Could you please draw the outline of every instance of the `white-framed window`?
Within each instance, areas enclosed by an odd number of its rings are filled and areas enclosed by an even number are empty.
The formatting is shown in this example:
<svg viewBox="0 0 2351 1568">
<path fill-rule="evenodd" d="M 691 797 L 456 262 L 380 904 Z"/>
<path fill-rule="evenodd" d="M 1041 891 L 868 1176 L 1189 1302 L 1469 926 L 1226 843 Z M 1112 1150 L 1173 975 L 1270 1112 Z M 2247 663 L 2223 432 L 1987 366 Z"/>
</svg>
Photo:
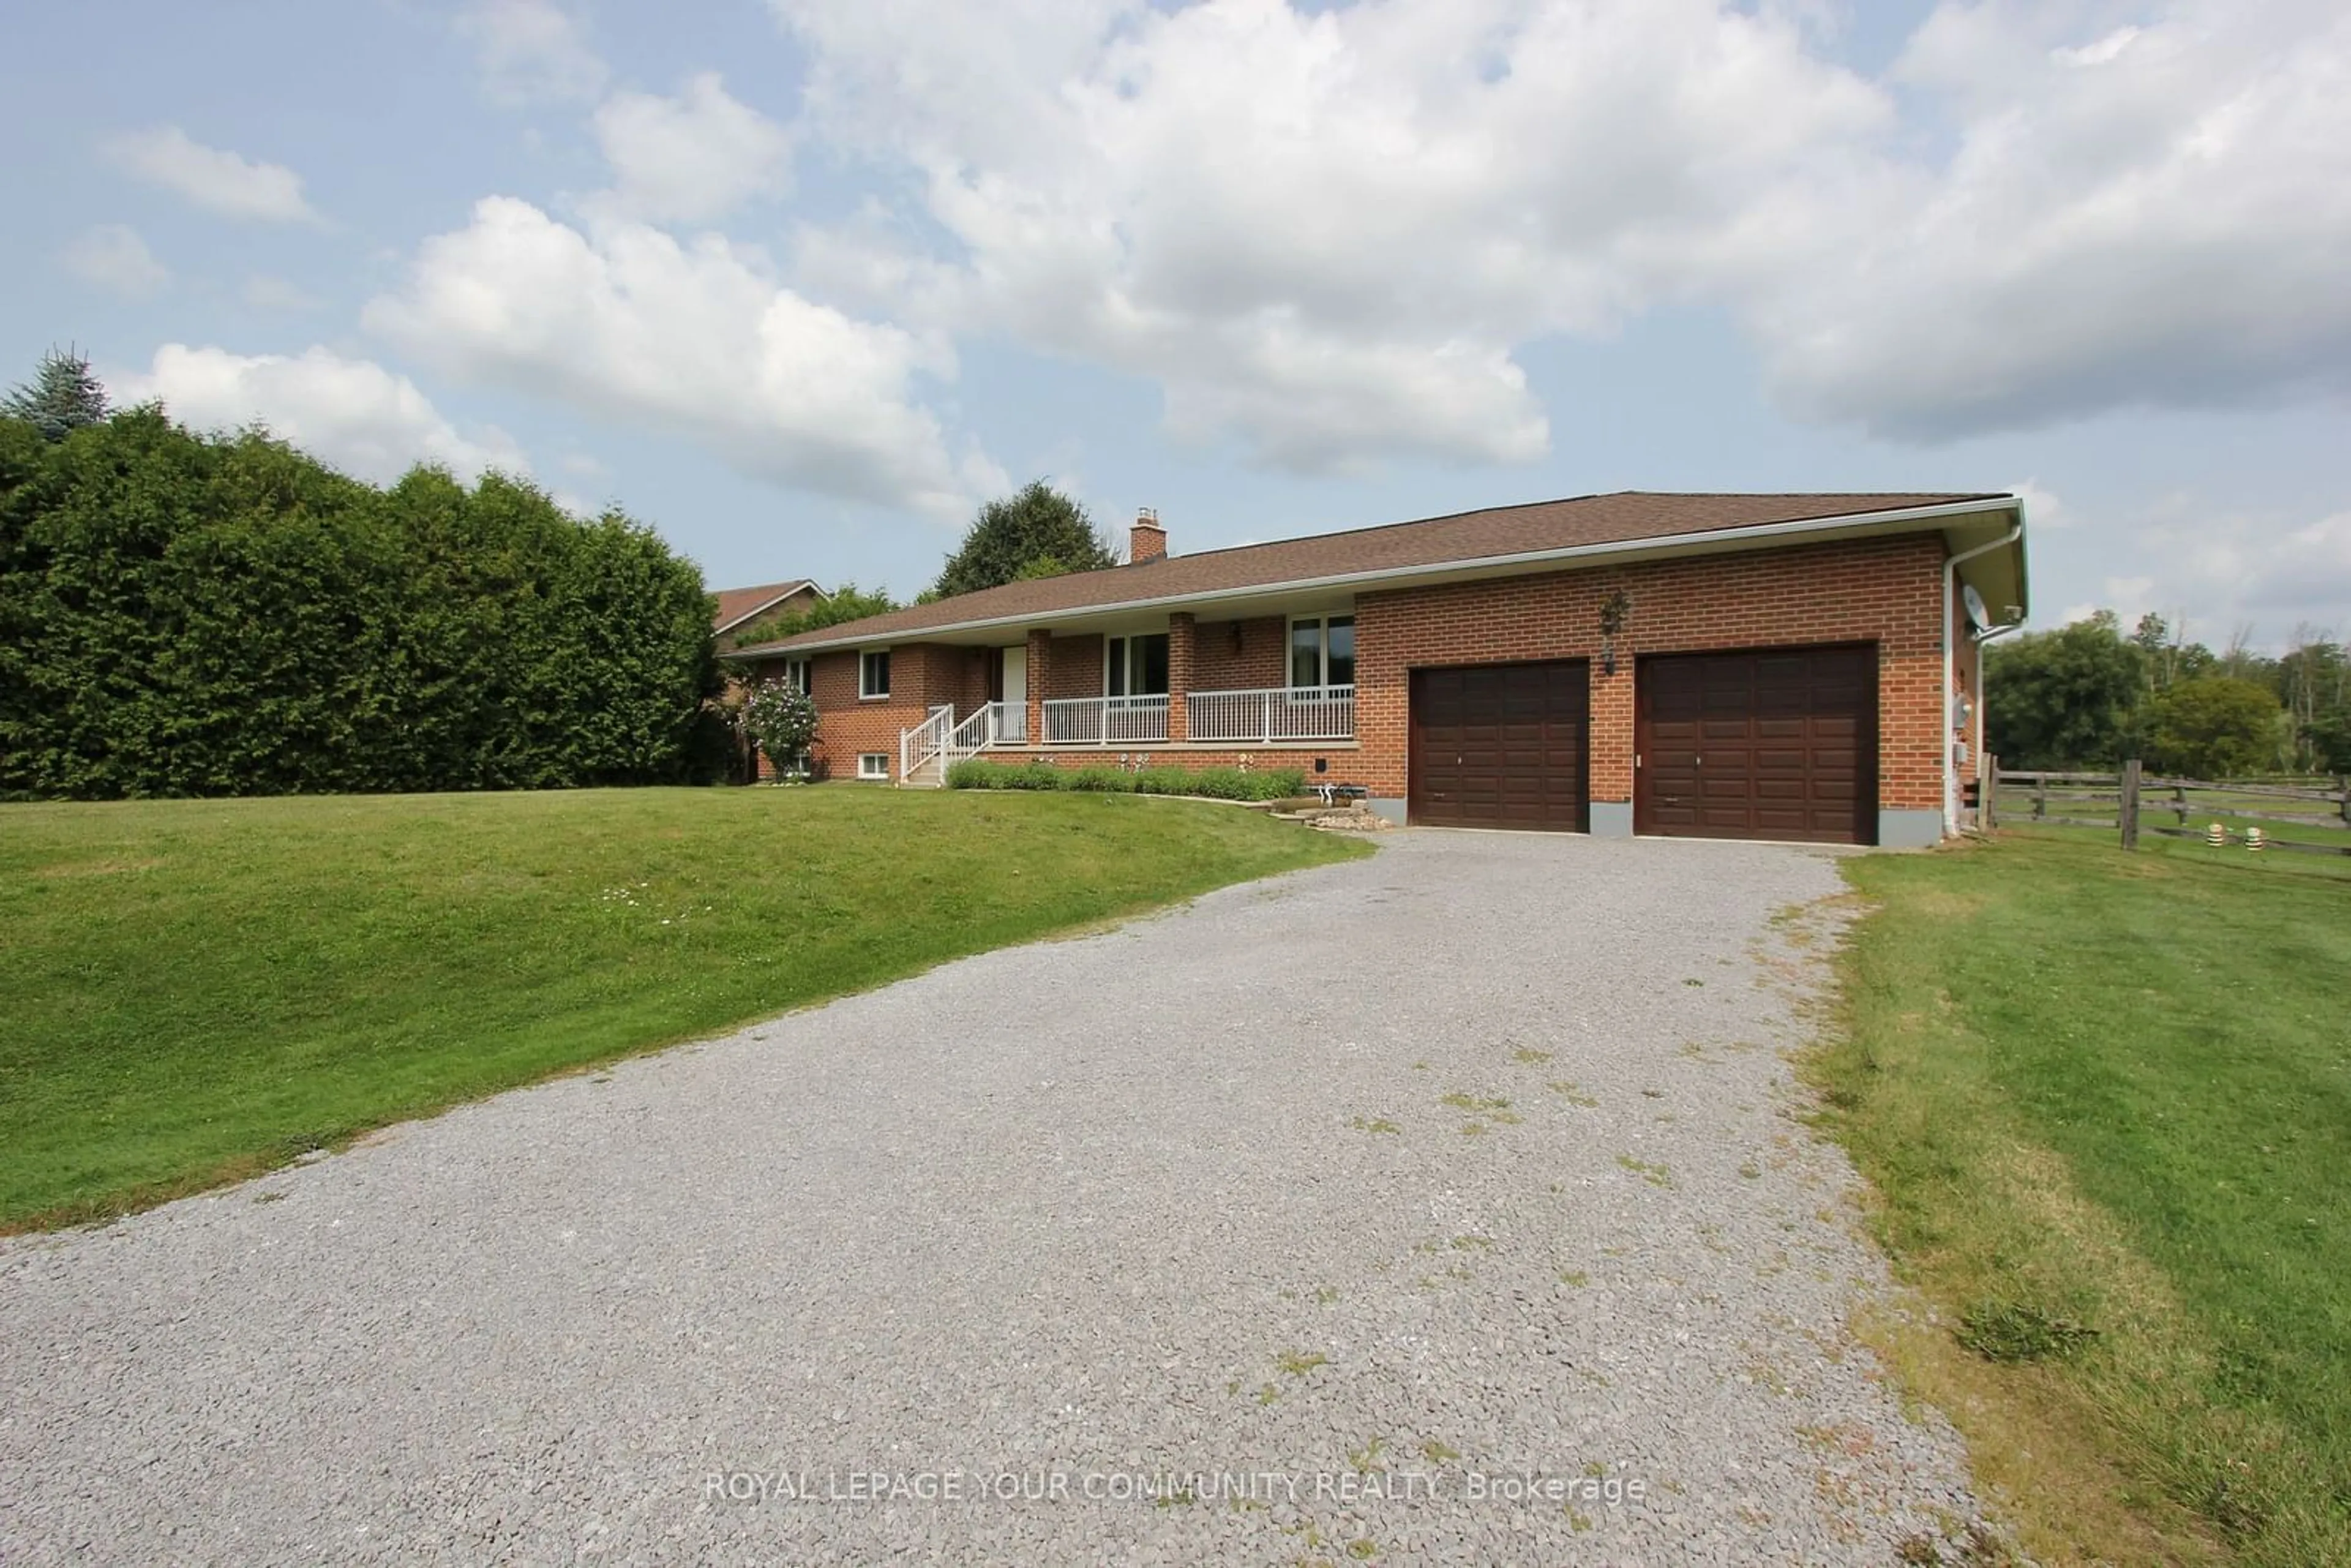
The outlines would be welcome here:
<svg viewBox="0 0 2351 1568">
<path fill-rule="evenodd" d="M 1169 690 L 1169 634 L 1162 632 L 1106 637 L 1104 642 L 1105 658 L 1104 693 L 1110 695 L 1166 695 Z"/>
<path fill-rule="evenodd" d="M 890 777 L 888 753 L 859 753 L 857 777 L 864 780 L 887 780 Z"/>
<path fill-rule="evenodd" d="M 788 689 L 805 695 L 812 694 L 812 660 L 808 658 L 788 658 L 785 662 L 785 683 Z"/>
<path fill-rule="evenodd" d="M 887 698 L 891 692 L 891 666 L 890 649 L 864 650 L 860 656 L 860 695 L 862 699 Z"/>
<path fill-rule="evenodd" d="M 1354 616 L 1347 615 L 1293 617 L 1290 628 L 1290 685 L 1293 689 L 1353 685 L 1355 679 Z"/>
</svg>

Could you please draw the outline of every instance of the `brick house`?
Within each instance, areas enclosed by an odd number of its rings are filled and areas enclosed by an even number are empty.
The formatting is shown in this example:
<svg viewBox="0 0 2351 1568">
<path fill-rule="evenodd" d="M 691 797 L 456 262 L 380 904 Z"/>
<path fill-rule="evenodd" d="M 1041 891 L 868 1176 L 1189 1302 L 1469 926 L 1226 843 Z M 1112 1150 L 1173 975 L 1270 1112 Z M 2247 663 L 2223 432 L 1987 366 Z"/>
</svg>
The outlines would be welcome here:
<svg viewBox="0 0 2351 1568">
<path fill-rule="evenodd" d="M 1980 747 L 1980 636 L 2022 621 L 2027 601 L 2022 504 L 2012 495 L 1680 495 L 1623 493 L 1507 507 L 1180 557 L 1151 513 L 1135 522 L 1129 565 L 963 594 L 744 651 L 761 674 L 809 689 L 820 710 L 816 760 L 828 775 L 930 786 L 964 756 L 1067 764 L 1298 767 L 1316 782 L 1360 786 L 1382 813 L 1413 823 L 1923 846 L 1954 829 Z"/>
<path fill-rule="evenodd" d="M 732 650 L 742 642 L 746 632 L 756 631 L 758 622 L 791 613 L 804 613 L 811 611 L 827 596 L 812 580 L 798 580 L 785 582 L 716 591 L 712 596 L 714 601 L 713 633 L 720 650 Z"/>
</svg>

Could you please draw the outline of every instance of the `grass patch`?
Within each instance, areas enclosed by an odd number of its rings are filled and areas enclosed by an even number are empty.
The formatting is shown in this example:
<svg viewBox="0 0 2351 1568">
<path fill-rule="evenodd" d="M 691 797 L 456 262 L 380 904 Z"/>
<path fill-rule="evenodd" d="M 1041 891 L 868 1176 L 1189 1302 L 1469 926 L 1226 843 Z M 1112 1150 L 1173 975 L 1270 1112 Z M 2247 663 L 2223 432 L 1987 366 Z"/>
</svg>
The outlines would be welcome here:
<svg viewBox="0 0 2351 1568">
<path fill-rule="evenodd" d="M 1239 880 L 1365 852 L 1353 841 L 1243 812 L 1159 800 L 877 790 L 846 785 L 800 789 L 613 790 L 492 795 L 0 806 L 0 983 L 12 1016 L 0 1039 L 0 1228 L 96 1218 L 265 1169 L 371 1128 L 512 1086 L 886 982 L 960 956 L 1117 917 Z"/>
<path fill-rule="evenodd" d="M 1640 1176 L 1651 1185 L 1663 1187 L 1673 1186 L 1670 1167 L 1663 1164 L 1645 1162 L 1630 1155 L 1620 1154 L 1615 1156 L 1616 1162 L 1623 1168 Z"/>
<path fill-rule="evenodd" d="M 1876 1192 L 1872 1222 L 1904 1271 L 1938 1310 L 1936 1326 L 1883 1322 L 1865 1332 L 1917 1392 L 1951 1414 L 2037 1556 L 2055 1560 L 2351 1563 L 2351 884 L 2323 857 L 2225 855 L 2179 843 L 2130 854 L 2081 835 L 2028 832 L 1934 855 L 1849 859 L 1843 871 L 1871 905 L 1841 954 L 1844 1019 L 1808 1064 L 1826 1103 L 1823 1121 L 1851 1150 Z"/>
</svg>

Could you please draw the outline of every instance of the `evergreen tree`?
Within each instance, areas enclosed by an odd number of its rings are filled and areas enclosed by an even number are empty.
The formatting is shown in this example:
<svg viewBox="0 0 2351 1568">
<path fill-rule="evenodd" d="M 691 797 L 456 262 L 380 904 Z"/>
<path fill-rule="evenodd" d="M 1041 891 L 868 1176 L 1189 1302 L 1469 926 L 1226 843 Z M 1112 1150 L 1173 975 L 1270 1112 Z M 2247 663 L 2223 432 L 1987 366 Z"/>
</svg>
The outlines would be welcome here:
<svg viewBox="0 0 2351 1568">
<path fill-rule="evenodd" d="M 70 349 L 63 351 L 53 350 L 43 357 L 33 379 L 13 390 L 0 406 L 0 416 L 25 421 L 36 427 L 46 441 L 59 442 L 75 429 L 103 422 L 110 414 L 105 390 L 91 371 L 88 358 Z"/>
<path fill-rule="evenodd" d="M 1082 507 L 1040 478 L 1011 496 L 987 503 L 925 598 L 951 597 L 1030 578 L 1105 568 L 1119 564 L 1118 554 Z"/>
<path fill-rule="evenodd" d="M 492 475 L 470 489 L 444 471 L 420 467 L 386 491 L 344 476 L 257 431 L 200 436 L 150 404 L 107 419 L 68 441 L 46 442 L 31 422 L 0 418 L 0 800 L 561 787 L 676 781 L 717 774 L 695 748 L 717 681 L 701 574 L 652 532 L 620 513 L 577 520 L 529 484 Z"/>
</svg>

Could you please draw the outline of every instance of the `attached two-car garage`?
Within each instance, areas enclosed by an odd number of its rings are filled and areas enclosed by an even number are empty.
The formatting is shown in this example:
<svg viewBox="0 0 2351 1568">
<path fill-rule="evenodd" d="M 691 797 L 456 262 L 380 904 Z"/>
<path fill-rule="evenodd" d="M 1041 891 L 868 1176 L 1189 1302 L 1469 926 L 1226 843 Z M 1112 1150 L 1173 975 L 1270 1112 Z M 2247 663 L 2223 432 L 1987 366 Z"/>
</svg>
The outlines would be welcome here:
<svg viewBox="0 0 2351 1568">
<path fill-rule="evenodd" d="M 1876 839 L 1876 653 L 1869 644 L 1646 656 L 1636 662 L 1633 823 L 1636 833 L 1866 844 Z M 1409 820 L 1424 825 L 1590 830 L 1591 679 L 1588 661 L 1567 660 L 1414 670 L 1410 688 Z"/>
</svg>

